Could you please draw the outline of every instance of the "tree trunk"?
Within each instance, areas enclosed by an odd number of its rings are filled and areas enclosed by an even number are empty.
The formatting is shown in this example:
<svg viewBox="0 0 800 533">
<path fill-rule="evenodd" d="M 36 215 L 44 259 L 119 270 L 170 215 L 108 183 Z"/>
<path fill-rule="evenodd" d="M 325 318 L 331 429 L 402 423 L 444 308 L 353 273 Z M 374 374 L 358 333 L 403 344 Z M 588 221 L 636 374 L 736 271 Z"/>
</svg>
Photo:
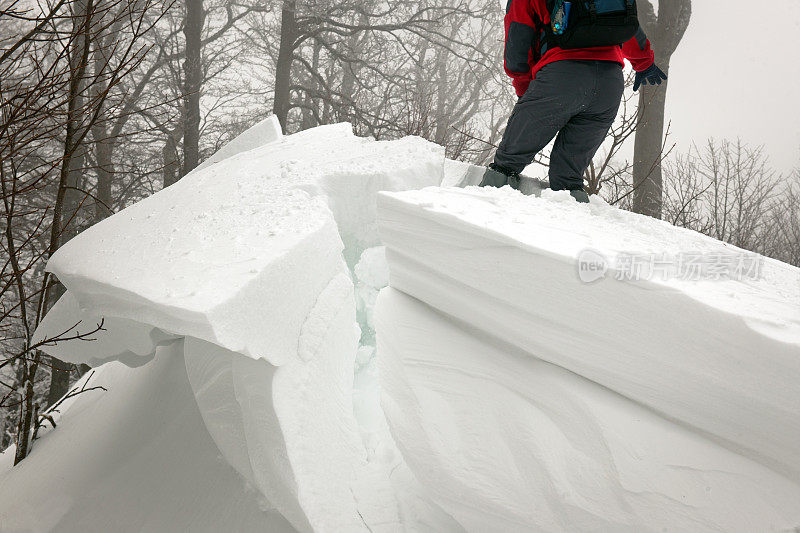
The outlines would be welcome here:
<svg viewBox="0 0 800 533">
<path fill-rule="evenodd" d="M 639 102 L 640 121 L 637 127 L 634 154 L 633 180 L 634 184 L 633 211 L 661 219 L 663 201 L 661 161 L 663 148 L 667 83 L 660 86 L 647 86 L 640 89 Z M 691 0 L 659 0 L 657 17 L 650 1 L 639 2 L 641 25 L 650 40 L 656 55 L 656 64 L 668 75 L 671 57 L 682 39 L 691 19 Z"/>
<path fill-rule="evenodd" d="M 202 0 L 185 0 L 186 14 L 184 29 L 185 40 L 184 83 L 184 113 L 183 176 L 199 165 L 200 108 L 200 93 L 202 81 L 202 75 L 201 42 L 204 17 Z"/>
<path fill-rule="evenodd" d="M 448 52 L 443 49 L 438 51 L 436 60 L 438 73 L 437 102 L 436 111 L 435 142 L 446 147 L 450 122 L 447 111 L 448 82 L 447 71 L 447 64 Z"/>
<path fill-rule="evenodd" d="M 58 248 L 77 234 L 78 212 L 81 205 L 82 193 L 80 192 L 85 161 L 85 144 L 79 140 L 81 136 L 81 119 L 86 113 L 83 91 L 85 86 L 85 77 L 89 53 L 91 29 L 91 17 L 94 10 L 93 0 L 80 0 L 75 3 L 73 23 L 73 48 L 70 55 L 71 72 L 64 151 L 51 232 L 50 246 L 48 252 L 50 258 Z M 51 357 L 51 377 L 47 400 L 47 406 L 52 405 L 68 392 L 72 365 Z M 52 307 L 64 292 L 63 286 L 56 283 L 46 294 L 47 307 Z M 25 419 L 30 418 L 27 410 L 31 407 L 26 403 Z"/>
<path fill-rule="evenodd" d="M 34 390 L 32 382 L 29 379 L 24 382 L 24 391 L 23 400 L 17 433 L 17 445 L 14 464 L 15 466 L 27 457 L 29 451 L 30 439 L 35 418 L 34 414 L 36 410 L 34 404 Z"/>
<path fill-rule="evenodd" d="M 287 133 L 288 114 L 290 109 L 291 70 L 298 31 L 296 16 L 296 0 L 284 0 L 282 11 L 280 41 L 278 58 L 276 64 L 275 91 L 273 105 L 273 111 L 282 126 L 283 132 Z"/>
<path fill-rule="evenodd" d="M 95 223 L 102 221 L 113 213 L 111 208 L 112 202 L 112 184 L 114 173 L 114 167 L 112 158 L 113 154 L 113 141 L 105 137 L 98 137 L 95 146 L 95 155 L 97 159 L 97 187 L 95 205 L 94 219 Z M 103 126 L 102 131 L 102 135 L 108 134 Z"/>
<path fill-rule="evenodd" d="M 338 103 L 336 111 L 336 115 L 340 121 L 348 122 L 352 122 L 353 110 L 352 100 L 354 99 L 356 87 L 356 73 L 357 65 L 353 62 L 347 61 L 343 67 L 343 75 L 341 89 L 341 98 Z M 353 36 L 351 39 L 355 39 Z"/>
<path fill-rule="evenodd" d="M 343 42 L 344 57 L 348 59 L 344 62 L 343 69 L 341 91 L 341 97 L 336 106 L 335 112 L 339 121 L 354 122 L 354 117 L 356 93 L 357 89 L 356 82 L 361 69 L 361 63 L 357 60 L 363 53 L 363 47 L 368 42 L 365 34 L 354 33 Z M 362 26 L 366 26 L 369 20 L 367 14 L 363 12 L 359 14 L 358 24 Z"/>
<path fill-rule="evenodd" d="M 163 185 L 165 188 L 175 183 L 179 180 L 180 163 L 178 155 L 178 149 L 177 142 L 178 136 L 176 132 L 168 133 L 162 153 L 163 163 Z"/>
<path fill-rule="evenodd" d="M 634 212 L 661 219 L 663 198 L 662 183 L 662 169 L 661 160 L 663 150 L 667 80 L 660 86 L 646 86 L 641 88 L 638 103 L 638 111 L 640 116 L 635 138 L 633 176 L 635 188 L 632 207 Z M 669 69 L 668 60 L 655 63 L 668 75 Z"/>
<path fill-rule="evenodd" d="M 304 104 L 302 109 L 301 130 L 310 129 L 318 125 L 315 115 L 312 108 L 315 104 L 315 100 L 312 95 L 318 94 L 321 89 L 316 75 L 320 75 L 320 55 L 322 47 L 318 41 L 314 46 L 312 61 L 312 67 L 311 78 L 308 83 L 309 90 L 305 90 Z"/>
<path fill-rule="evenodd" d="M 112 214 L 111 207 L 112 201 L 111 194 L 112 182 L 114 174 L 113 153 L 113 139 L 109 138 L 109 133 L 105 121 L 101 119 L 92 126 L 92 135 L 94 142 L 94 149 L 97 166 L 97 185 L 94 202 L 94 223 L 100 222 Z M 95 75 L 94 92 L 96 101 L 102 101 L 102 96 L 108 89 L 108 84 L 106 80 L 106 68 L 108 64 L 108 60 L 105 55 L 108 37 L 104 35 L 95 45 L 93 58 Z"/>
</svg>

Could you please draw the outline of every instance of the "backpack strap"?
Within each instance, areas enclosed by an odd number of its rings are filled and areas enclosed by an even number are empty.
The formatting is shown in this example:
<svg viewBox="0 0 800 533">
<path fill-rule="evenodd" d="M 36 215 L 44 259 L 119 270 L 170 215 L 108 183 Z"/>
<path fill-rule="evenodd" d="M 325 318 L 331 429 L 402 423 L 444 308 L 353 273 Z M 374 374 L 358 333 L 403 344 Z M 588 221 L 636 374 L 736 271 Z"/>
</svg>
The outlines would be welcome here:
<svg viewBox="0 0 800 533">
<path fill-rule="evenodd" d="M 596 23 L 597 19 L 597 8 L 594 0 L 587 0 L 586 3 L 592 23 Z"/>
<path fill-rule="evenodd" d="M 638 20 L 638 12 L 636 4 L 636 0 L 626 0 L 627 21 L 630 22 L 634 20 Z"/>
<path fill-rule="evenodd" d="M 548 50 L 557 46 L 557 36 L 553 34 L 552 28 L 552 24 L 546 24 L 537 15 L 537 22 L 541 27 L 539 35 L 539 47 L 538 52 L 540 58 L 543 57 Z M 555 0 L 546 0 L 545 5 L 548 15 L 552 18 L 555 7 Z"/>
<path fill-rule="evenodd" d="M 542 29 L 540 33 L 538 42 L 539 46 L 538 53 L 539 54 L 538 59 L 541 59 L 551 47 L 550 45 L 549 34 L 545 29 Z"/>
<path fill-rule="evenodd" d="M 538 62 L 544 55 L 550 47 L 549 43 L 547 27 L 538 14 L 534 14 L 534 19 L 536 40 L 533 46 L 534 59 Z M 548 0 L 546 3 L 550 5 L 554 4 L 553 0 Z M 551 7 L 547 7 L 549 13 Z"/>
</svg>

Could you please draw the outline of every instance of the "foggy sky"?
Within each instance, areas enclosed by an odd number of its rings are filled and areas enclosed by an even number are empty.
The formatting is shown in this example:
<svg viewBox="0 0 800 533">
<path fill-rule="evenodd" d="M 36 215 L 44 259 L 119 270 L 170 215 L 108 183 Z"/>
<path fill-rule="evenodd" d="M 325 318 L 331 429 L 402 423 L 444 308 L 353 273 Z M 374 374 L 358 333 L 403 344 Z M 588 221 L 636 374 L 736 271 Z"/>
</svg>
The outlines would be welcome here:
<svg viewBox="0 0 800 533">
<path fill-rule="evenodd" d="M 764 144 L 772 164 L 778 171 L 787 173 L 800 165 L 800 38 L 800 0 L 771 0 L 767 2 L 754 2 L 750 0 L 694 0 L 691 24 L 671 62 L 667 106 L 667 120 L 672 119 L 673 142 L 678 142 L 677 150 L 685 151 L 694 139 L 699 145 L 709 137 L 735 139 L 739 137 L 753 145 Z"/>
</svg>

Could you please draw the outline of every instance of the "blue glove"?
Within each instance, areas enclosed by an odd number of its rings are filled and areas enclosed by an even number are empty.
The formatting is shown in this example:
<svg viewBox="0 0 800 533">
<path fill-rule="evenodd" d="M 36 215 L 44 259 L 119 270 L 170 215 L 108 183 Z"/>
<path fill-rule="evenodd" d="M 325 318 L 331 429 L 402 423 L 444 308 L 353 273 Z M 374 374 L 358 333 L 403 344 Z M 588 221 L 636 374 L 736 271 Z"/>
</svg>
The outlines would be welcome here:
<svg viewBox="0 0 800 533">
<path fill-rule="evenodd" d="M 663 80 L 667 80 L 667 75 L 654 64 L 645 70 L 637 73 L 636 72 L 633 90 L 637 92 L 641 85 L 661 85 Z"/>
</svg>

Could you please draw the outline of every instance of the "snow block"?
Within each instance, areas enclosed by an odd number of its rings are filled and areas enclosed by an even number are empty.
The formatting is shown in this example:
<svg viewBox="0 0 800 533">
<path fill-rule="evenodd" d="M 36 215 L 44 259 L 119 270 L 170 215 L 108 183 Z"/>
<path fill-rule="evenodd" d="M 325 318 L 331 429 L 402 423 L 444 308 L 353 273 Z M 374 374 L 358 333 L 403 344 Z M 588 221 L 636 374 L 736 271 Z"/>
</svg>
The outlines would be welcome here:
<svg viewBox="0 0 800 533">
<path fill-rule="evenodd" d="M 225 145 L 202 163 L 192 172 L 195 173 L 228 158 L 243 152 L 249 151 L 279 140 L 283 137 L 282 132 L 282 128 L 278 119 L 275 115 L 270 115 L 269 117 L 260 122 L 248 129 Z"/>
<path fill-rule="evenodd" d="M 280 195 L 268 195 L 253 183 L 238 190 L 242 195 L 231 199 L 231 185 L 220 179 L 189 191 L 173 186 L 135 205 L 84 232 L 54 255 L 48 266 L 84 306 L 105 317 L 122 318 L 156 326 L 175 335 L 196 337 L 255 358 L 264 358 L 278 366 L 297 354 L 297 345 L 293 343 L 318 295 L 342 264 L 342 247 L 334 221 L 323 201 L 296 190 Z"/>
<path fill-rule="evenodd" d="M 186 364 L 190 382 L 206 425 L 225 459 L 268 499 L 300 531 L 356 531 L 364 529 L 350 485 L 359 469 L 365 467 L 366 461 L 352 409 L 353 368 L 360 330 L 355 325 L 353 286 L 346 274 L 339 274 L 321 295 L 297 342 L 301 345 L 302 359 L 277 367 L 262 360 L 254 360 L 203 341 L 186 338 Z"/>
<path fill-rule="evenodd" d="M 105 317 L 117 317 L 155 326 L 174 335 L 194 337 L 278 366 L 297 356 L 297 345 L 282 342 L 296 337 L 320 292 L 341 268 L 342 252 L 352 266 L 365 248 L 379 244 L 376 219 L 376 197 L 379 190 L 397 190 L 440 183 L 444 159 L 441 148 L 414 137 L 393 142 L 378 142 L 355 137 L 347 123 L 309 130 L 223 160 L 126 209 L 77 236 L 58 251 L 47 266 L 72 293 L 82 307 Z"/>
<path fill-rule="evenodd" d="M 762 257 L 760 274 L 756 279 L 694 280 L 672 277 L 632 281 L 615 277 L 625 266 L 608 259 L 607 271 L 592 283 L 581 282 L 577 267 L 584 256 L 614 258 L 625 252 L 667 257 L 682 252 L 699 252 L 710 258 L 744 252 L 717 241 L 663 222 L 615 209 L 595 199 L 591 205 L 578 205 L 565 193 L 546 192 L 543 198 L 524 197 L 511 190 L 449 189 L 432 188 L 421 191 L 382 194 L 380 198 L 380 231 L 387 249 L 391 286 L 464 323 L 465 327 L 513 346 L 531 356 L 559 366 L 618 393 L 770 467 L 796 481 L 800 480 L 800 311 L 800 270 Z"/>
<path fill-rule="evenodd" d="M 413 472 L 438 504 L 467 531 L 527 532 L 532 531 L 741 531 L 793 530 L 800 522 L 800 486 L 759 463 L 735 453 L 689 429 L 580 376 L 496 340 L 391 287 L 380 293 L 376 311 L 382 403 L 397 443 Z"/>
<path fill-rule="evenodd" d="M 275 530 L 284 523 L 299 531 L 397 531 L 401 516 L 389 476 L 379 463 L 370 465 L 354 413 L 353 392 L 354 370 L 360 332 L 356 322 L 356 302 L 350 269 L 366 249 L 378 245 L 376 202 L 378 192 L 437 184 L 442 180 L 443 149 L 418 138 L 383 143 L 355 137 L 349 125 L 341 124 L 305 131 L 246 151 L 239 141 L 223 159 L 189 174 L 178 183 L 122 211 L 74 238 L 55 254 L 47 266 L 69 290 L 37 332 L 38 338 L 52 337 L 70 326 L 104 320 L 108 330 L 87 351 L 72 343 L 47 347 L 46 351 L 75 363 L 119 360 L 131 365 L 143 365 L 158 351 L 178 343 L 184 348 L 180 357 L 206 433 L 243 484 L 280 517 Z M 157 524 L 152 529 L 186 529 Z M 252 133 L 260 145 L 266 136 Z"/>
</svg>

